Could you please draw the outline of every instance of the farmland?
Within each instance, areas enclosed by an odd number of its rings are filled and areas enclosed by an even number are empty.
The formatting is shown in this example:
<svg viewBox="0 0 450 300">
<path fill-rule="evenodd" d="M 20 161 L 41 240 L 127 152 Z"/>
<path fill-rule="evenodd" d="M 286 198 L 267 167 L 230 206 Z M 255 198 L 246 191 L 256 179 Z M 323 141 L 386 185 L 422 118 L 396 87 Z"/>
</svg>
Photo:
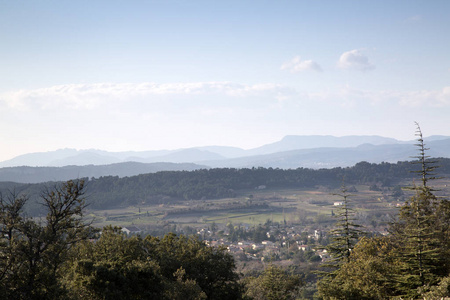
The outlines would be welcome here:
<svg viewBox="0 0 450 300">
<path fill-rule="evenodd" d="M 319 186 L 312 189 L 272 189 L 266 188 L 240 191 L 236 197 L 220 199 L 182 200 L 168 204 L 146 205 L 145 204 L 105 210 L 89 210 L 90 216 L 94 218 L 94 226 L 101 227 L 106 225 L 121 226 L 137 225 L 144 229 L 171 225 L 180 228 L 187 226 L 199 228 L 215 223 L 218 227 L 222 227 L 229 223 L 240 224 L 250 227 L 262 224 L 268 220 L 279 223 L 307 225 L 312 224 L 328 227 L 333 221 L 332 214 L 336 207 L 335 202 L 339 202 L 340 198 L 337 194 L 340 192 L 340 188 L 334 189 Z M 368 224 L 377 224 L 381 226 L 397 213 L 398 208 L 406 199 L 407 191 L 403 191 L 404 196 L 394 197 L 392 188 L 387 188 L 374 191 L 367 185 L 358 185 L 349 187 L 351 196 L 350 200 L 362 222 Z M 447 180 L 441 180 L 438 184 L 438 188 L 444 193 L 447 184 Z"/>
</svg>

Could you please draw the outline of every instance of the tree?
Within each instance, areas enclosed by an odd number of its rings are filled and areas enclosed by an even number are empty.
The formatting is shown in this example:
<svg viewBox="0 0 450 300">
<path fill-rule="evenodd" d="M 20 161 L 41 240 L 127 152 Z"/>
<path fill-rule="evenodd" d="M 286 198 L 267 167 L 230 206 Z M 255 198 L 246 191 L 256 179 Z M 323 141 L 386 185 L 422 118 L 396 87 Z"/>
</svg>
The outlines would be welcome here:
<svg viewBox="0 0 450 300">
<path fill-rule="evenodd" d="M 371 238 L 363 237 L 354 248 L 350 257 L 350 261 L 342 265 L 339 269 L 335 271 L 333 277 L 329 277 L 325 284 L 321 281 L 320 288 L 320 293 L 323 299 L 388 299 L 397 295 L 395 283 L 392 278 L 394 274 L 399 274 L 401 264 L 396 253 L 396 248 L 390 238 L 384 236 Z"/>
<path fill-rule="evenodd" d="M 183 279 L 194 281 L 199 286 L 209 299 L 241 299 L 241 286 L 238 281 L 238 275 L 235 271 L 235 263 L 232 256 L 226 252 L 226 248 L 216 248 L 207 246 L 204 242 L 193 236 L 189 237 L 169 233 L 161 239 L 149 236 L 144 239 L 144 244 L 148 257 L 158 262 L 161 269 L 161 274 L 172 281 L 177 281 L 179 277 L 179 270 L 183 268 Z"/>
<path fill-rule="evenodd" d="M 12 293 L 12 291 L 15 287 L 20 273 L 21 259 L 17 254 L 22 243 L 20 237 L 20 231 L 24 221 L 21 213 L 24 205 L 28 199 L 24 196 L 18 196 L 13 193 L 11 193 L 6 196 L 0 195 L 0 273 L 0 298 L 7 299 Z"/>
<path fill-rule="evenodd" d="M 327 271 L 320 272 L 321 278 L 318 282 L 318 291 L 320 295 L 324 297 L 328 294 L 329 288 L 341 267 L 345 264 L 350 262 L 350 256 L 353 249 L 364 232 L 360 229 L 361 225 L 355 223 L 354 211 L 349 204 L 349 196 L 346 186 L 342 185 L 340 193 L 334 194 L 341 198 L 342 202 L 338 207 L 334 217 L 337 218 L 334 229 L 330 232 L 330 243 L 324 248 L 329 252 L 331 257 L 329 261 L 321 265 L 329 270 Z"/>
<path fill-rule="evenodd" d="M 330 231 L 330 238 L 331 242 L 327 245 L 326 249 L 330 254 L 333 260 L 327 265 L 331 265 L 338 268 L 342 263 L 349 262 L 351 252 L 358 240 L 363 235 L 363 231 L 359 228 L 363 227 L 355 222 L 356 218 L 354 217 L 355 211 L 350 207 L 349 199 L 352 195 L 348 194 L 347 188 L 343 185 L 340 193 L 334 194 L 341 198 L 341 206 L 340 204 L 334 216 L 337 220 L 334 226 L 336 228 Z"/>
<path fill-rule="evenodd" d="M 157 299 L 162 299 L 164 292 L 164 280 L 160 272 L 160 268 L 157 262 L 148 259 L 141 239 L 135 236 L 127 238 L 120 228 L 108 226 L 103 229 L 101 236 L 94 244 L 88 240 L 78 244 L 73 250 L 72 257 L 67 263 L 65 279 L 65 284 L 69 290 L 69 296 L 74 299 Z"/>
<path fill-rule="evenodd" d="M 246 279 L 246 289 L 245 296 L 250 297 L 250 299 L 259 300 L 285 300 L 296 299 L 299 293 L 299 290 L 301 286 L 301 278 L 297 275 L 287 274 L 284 270 L 271 264 L 257 277 L 250 277 Z"/>
<path fill-rule="evenodd" d="M 9 299 L 51 299 L 62 297 L 65 291 L 60 282 L 62 268 L 69 251 L 75 243 L 87 239 L 92 231 L 90 227 L 83 218 L 83 212 L 86 206 L 84 195 L 84 180 L 68 181 L 42 193 L 43 205 L 47 210 L 47 216 L 43 224 L 32 219 L 22 215 L 22 210 L 28 199 L 24 196 L 18 196 L 11 192 L 7 197 L 0 196 L 0 225 L 1 285 L 2 295 Z"/>
<path fill-rule="evenodd" d="M 397 222 L 392 225 L 391 230 L 394 236 L 398 241 L 400 257 L 404 263 L 404 270 L 398 278 L 399 287 L 406 296 L 413 297 L 419 296 L 417 288 L 436 285 L 440 277 L 448 275 L 450 262 L 449 255 L 449 240 L 450 205 L 448 200 L 436 197 L 434 188 L 429 186 L 429 181 L 435 179 L 435 162 L 426 155 L 426 149 L 420 127 L 416 122 L 417 129 L 416 133 L 417 139 L 418 154 L 416 163 L 420 165 L 420 170 L 415 171 L 420 177 L 420 184 L 409 188 L 415 193 L 400 210 Z"/>
<path fill-rule="evenodd" d="M 436 196 L 435 191 L 429 184 L 431 180 L 435 179 L 435 161 L 429 159 L 420 128 L 417 124 L 418 146 L 417 163 L 421 168 L 414 172 L 420 176 L 419 184 L 415 184 L 410 189 L 414 193 L 401 209 L 395 222 L 390 225 L 391 236 L 383 237 L 363 238 L 351 252 L 347 261 L 342 264 L 338 265 L 338 269 L 319 281 L 319 294 L 325 299 L 385 299 L 396 297 L 411 299 L 423 297 L 433 299 L 449 295 L 450 247 L 450 205 L 448 200 Z"/>
<path fill-rule="evenodd" d="M 222 249 L 210 247 L 193 237 L 178 236 L 172 233 L 168 234 L 161 239 L 149 235 L 144 239 L 135 236 L 128 238 L 121 232 L 120 228 L 108 226 L 104 228 L 100 237 L 95 243 L 87 241 L 81 243 L 73 249 L 72 258 L 68 261 L 66 270 L 65 283 L 69 291 L 69 296 L 75 299 L 166 299 L 170 300 L 179 299 L 241 299 L 241 286 L 238 282 L 238 276 L 234 271 L 234 259 Z"/>
</svg>

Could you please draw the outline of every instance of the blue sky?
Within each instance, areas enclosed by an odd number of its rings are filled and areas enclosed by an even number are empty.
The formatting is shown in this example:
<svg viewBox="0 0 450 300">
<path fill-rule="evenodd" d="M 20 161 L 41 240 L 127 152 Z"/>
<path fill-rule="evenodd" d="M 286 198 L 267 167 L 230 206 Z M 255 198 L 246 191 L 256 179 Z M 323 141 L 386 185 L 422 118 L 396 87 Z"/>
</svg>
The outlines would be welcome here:
<svg viewBox="0 0 450 300">
<path fill-rule="evenodd" d="M 149 1 L 14 1 L 0 0 L 0 136 L 4 146 L 0 148 L 0 161 L 25 153 L 69 148 L 84 149 L 93 148 L 112 151 L 170 149 L 210 145 L 223 145 L 251 148 L 276 141 L 287 135 L 380 135 L 405 140 L 414 139 L 414 121 L 419 121 L 425 135 L 450 135 L 450 1 Z"/>
</svg>

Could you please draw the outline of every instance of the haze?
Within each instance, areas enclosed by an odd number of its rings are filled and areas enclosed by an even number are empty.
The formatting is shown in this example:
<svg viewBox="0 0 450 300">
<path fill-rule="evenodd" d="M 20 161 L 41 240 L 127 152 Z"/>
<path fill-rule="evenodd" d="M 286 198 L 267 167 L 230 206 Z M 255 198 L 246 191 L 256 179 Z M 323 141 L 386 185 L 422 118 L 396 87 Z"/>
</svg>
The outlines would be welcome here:
<svg viewBox="0 0 450 300">
<path fill-rule="evenodd" d="M 378 135 L 404 140 L 414 139 L 414 120 L 420 123 L 425 135 L 450 135 L 449 117 L 450 113 L 450 1 L 64 1 L 0 1 L 0 135 L 3 145 L 0 149 L 0 161 L 25 153 L 69 148 L 84 149 L 93 148 L 111 151 L 171 149 L 211 145 L 234 146 L 248 149 L 279 140 L 286 135 Z"/>
</svg>

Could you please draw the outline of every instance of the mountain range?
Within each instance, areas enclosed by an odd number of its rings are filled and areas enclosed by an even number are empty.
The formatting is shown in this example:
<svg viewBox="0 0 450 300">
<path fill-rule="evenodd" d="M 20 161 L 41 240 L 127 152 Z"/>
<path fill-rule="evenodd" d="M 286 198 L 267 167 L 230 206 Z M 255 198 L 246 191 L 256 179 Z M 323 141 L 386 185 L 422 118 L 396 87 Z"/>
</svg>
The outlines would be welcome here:
<svg viewBox="0 0 450 300">
<path fill-rule="evenodd" d="M 413 146 L 416 141 L 400 141 L 395 139 L 378 136 L 286 136 L 280 141 L 249 150 L 233 147 L 215 146 L 197 147 L 185 149 L 168 150 L 113 152 L 92 149 L 88 150 L 63 149 L 47 152 L 25 154 L 6 161 L 0 162 L 0 181 L 9 181 L 31 183 L 49 181 L 65 180 L 83 177 L 118 176 L 122 177 L 167 170 L 177 171 L 182 170 L 191 170 L 203 168 L 229 167 L 238 168 L 267 167 L 288 169 L 301 167 L 310 168 L 326 168 L 351 166 L 361 161 L 366 161 L 372 163 L 406 161 L 417 155 L 417 149 Z M 427 154 L 433 157 L 450 157 L 450 136 L 432 136 L 425 139 L 426 146 L 430 148 Z"/>
</svg>

